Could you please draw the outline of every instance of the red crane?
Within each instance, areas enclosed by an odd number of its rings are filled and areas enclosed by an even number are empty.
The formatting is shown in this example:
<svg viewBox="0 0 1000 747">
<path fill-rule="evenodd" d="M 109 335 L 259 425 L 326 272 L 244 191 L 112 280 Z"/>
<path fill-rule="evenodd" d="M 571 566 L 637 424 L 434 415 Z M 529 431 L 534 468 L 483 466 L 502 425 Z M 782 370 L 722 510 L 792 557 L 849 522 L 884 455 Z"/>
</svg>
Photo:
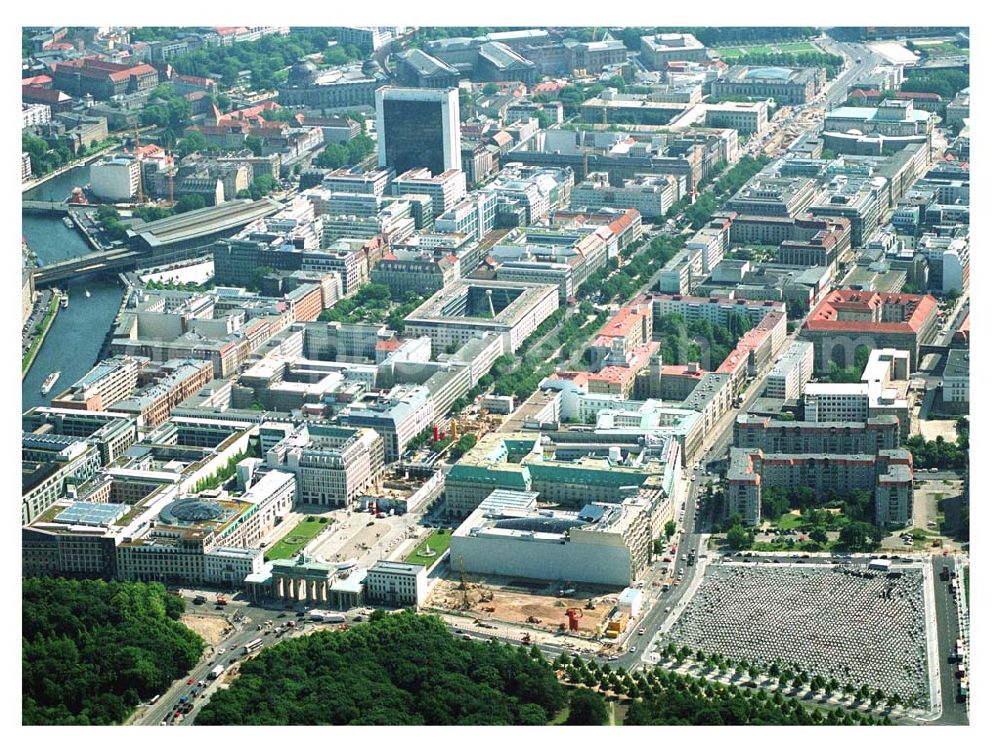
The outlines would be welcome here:
<svg viewBox="0 0 1000 747">
<path fill-rule="evenodd" d="M 569 617 L 569 629 L 572 631 L 579 631 L 579 623 L 583 616 L 583 610 L 580 608 L 569 608 L 564 614 Z"/>
</svg>

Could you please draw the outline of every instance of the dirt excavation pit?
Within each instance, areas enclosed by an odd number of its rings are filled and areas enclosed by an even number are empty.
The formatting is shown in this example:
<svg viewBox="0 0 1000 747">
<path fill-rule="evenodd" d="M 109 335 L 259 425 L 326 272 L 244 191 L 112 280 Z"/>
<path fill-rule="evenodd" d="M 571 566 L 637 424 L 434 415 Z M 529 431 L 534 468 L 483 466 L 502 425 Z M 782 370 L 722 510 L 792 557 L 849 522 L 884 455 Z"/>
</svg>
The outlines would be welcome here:
<svg viewBox="0 0 1000 747">
<path fill-rule="evenodd" d="M 585 636 L 592 635 L 596 626 L 607 618 L 617 601 L 617 593 L 609 592 L 607 588 L 579 587 L 569 596 L 559 596 L 557 587 L 543 582 L 511 581 L 504 579 L 491 579 L 489 584 L 478 578 L 469 580 L 467 595 L 470 606 L 465 612 L 475 615 L 483 621 L 492 620 L 520 624 L 533 624 L 555 632 L 562 623 L 569 627 L 568 609 L 575 608 L 580 621 L 579 630 Z M 448 577 L 437 583 L 429 601 L 433 607 L 463 612 L 463 596 L 460 579 Z M 588 600 L 594 609 L 587 609 Z"/>
<path fill-rule="evenodd" d="M 229 627 L 228 621 L 220 616 L 212 616 L 186 613 L 181 615 L 180 621 L 204 639 L 210 645 L 215 646 L 224 639 L 223 631 Z"/>
</svg>

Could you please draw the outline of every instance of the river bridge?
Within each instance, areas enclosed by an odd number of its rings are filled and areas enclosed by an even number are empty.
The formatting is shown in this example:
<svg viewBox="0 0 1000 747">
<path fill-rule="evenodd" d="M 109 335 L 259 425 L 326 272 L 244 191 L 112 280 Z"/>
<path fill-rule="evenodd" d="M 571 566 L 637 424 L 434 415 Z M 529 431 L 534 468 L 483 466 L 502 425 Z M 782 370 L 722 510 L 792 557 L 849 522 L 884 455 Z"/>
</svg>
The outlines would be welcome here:
<svg viewBox="0 0 1000 747">
<path fill-rule="evenodd" d="M 78 210 L 93 209 L 97 206 L 87 204 L 71 204 L 65 201 L 61 202 L 33 200 L 22 200 L 22 212 L 31 214 L 52 215 L 68 215 Z"/>
<path fill-rule="evenodd" d="M 124 270 L 137 268 L 143 253 L 138 250 L 130 248 L 122 248 L 105 252 L 95 252 L 54 263 L 45 265 L 37 269 L 34 274 L 36 288 L 62 283 L 72 278 L 89 277 L 107 273 L 116 274 Z M 154 257 L 147 257 L 151 262 Z"/>
</svg>

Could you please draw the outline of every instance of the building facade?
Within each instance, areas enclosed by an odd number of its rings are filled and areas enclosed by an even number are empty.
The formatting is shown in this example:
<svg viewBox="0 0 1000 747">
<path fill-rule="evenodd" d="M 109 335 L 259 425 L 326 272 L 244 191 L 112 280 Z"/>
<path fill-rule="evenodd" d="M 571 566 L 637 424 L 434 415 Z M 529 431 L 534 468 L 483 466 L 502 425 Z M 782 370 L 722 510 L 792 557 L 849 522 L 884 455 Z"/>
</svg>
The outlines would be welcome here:
<svg viewBox="0 0 1000 747">
<path fill-rule="evenodd" d="M 459 110 L 457 89 L 421 89 L 384 87 L 377 90 L 375 100 L 378 140 L 378 166 L 390 168 L 400 174 L 415 168 L 427 168 L 434 175 L 453 169 L 461 170 Z"/>
</svg>

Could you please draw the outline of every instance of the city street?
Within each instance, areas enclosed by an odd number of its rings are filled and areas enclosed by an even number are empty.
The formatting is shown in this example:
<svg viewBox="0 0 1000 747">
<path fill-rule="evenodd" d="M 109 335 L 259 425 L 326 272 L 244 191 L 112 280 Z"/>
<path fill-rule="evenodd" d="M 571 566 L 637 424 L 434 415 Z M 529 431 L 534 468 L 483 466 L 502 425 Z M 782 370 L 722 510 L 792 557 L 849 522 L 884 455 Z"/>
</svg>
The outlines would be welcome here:
<svg viewBox="0 0 1000 747">
<path fill-rule="evenodd" d="M 949 583 L 940 580 L 942 569 L 947 567 L 951 575 L 955 570 L 955 559 L 937 556 L 932 559 L 934 586 L 934 609 L 937 620 L 938 654 L 938 663 L 940 671 L 943 713 L 939 720 L 940 724 L 969 724 L 966 704 L 957 701 L 958 689 L 958 679 L 956 675 L 956 664 L 950 661 L 959 632 L 959 614 L 955 595 L 949 591 Z"/>
<path fill-rule="evenodd" d="M 208 615 L 216 613 L 232 621 L 233 630 L 216 645 L 206 647 L 202 658 L 189 674 L 176 681 L 153 705 L 140 706 L 130 722 L 141 725 L 159 725 L 173 712 L 180 698 L 186 696 L 196 707 L 181 720 L 172 722 L 177 725 L 192 725 L 198 712 L 218 688 L 220 682 L 209 680 L 208 674 L 218 664 L 225 666 L 227 674 L 236 665 L 248 658 L 243 649 L 246 644 L 258 638 L 262 639 L 262 648 L 274 645 L 281 638 L 306 634 L 315 630 L 333 630 L 336 626 L 311 621 L 277 605 L 266 607 L 249 606 L 244 602 L 231 600 L 223 611 L 214 610 L 210 602 L 202 606 L 188 605 L 188 613 Z M 348 625 L 356 624 L 355 618 L 368 612 L 364 609 L 355 609 L 344 612 Z M 278 636 L 274 631 L 294 620 L 295 625 L 291 632 Z M 181 595 L 190 600 L 199 592 L 186 589 Z M 196 686 L 200 680 L 209 684 L 203 689 Z M 212 599 L 215 593 L 201 592 Z M 188 684 L 188 679 L 194 679 L 194 684 Z M 197 692 L 192 700 L 192 690 Z"/>
</svg>

